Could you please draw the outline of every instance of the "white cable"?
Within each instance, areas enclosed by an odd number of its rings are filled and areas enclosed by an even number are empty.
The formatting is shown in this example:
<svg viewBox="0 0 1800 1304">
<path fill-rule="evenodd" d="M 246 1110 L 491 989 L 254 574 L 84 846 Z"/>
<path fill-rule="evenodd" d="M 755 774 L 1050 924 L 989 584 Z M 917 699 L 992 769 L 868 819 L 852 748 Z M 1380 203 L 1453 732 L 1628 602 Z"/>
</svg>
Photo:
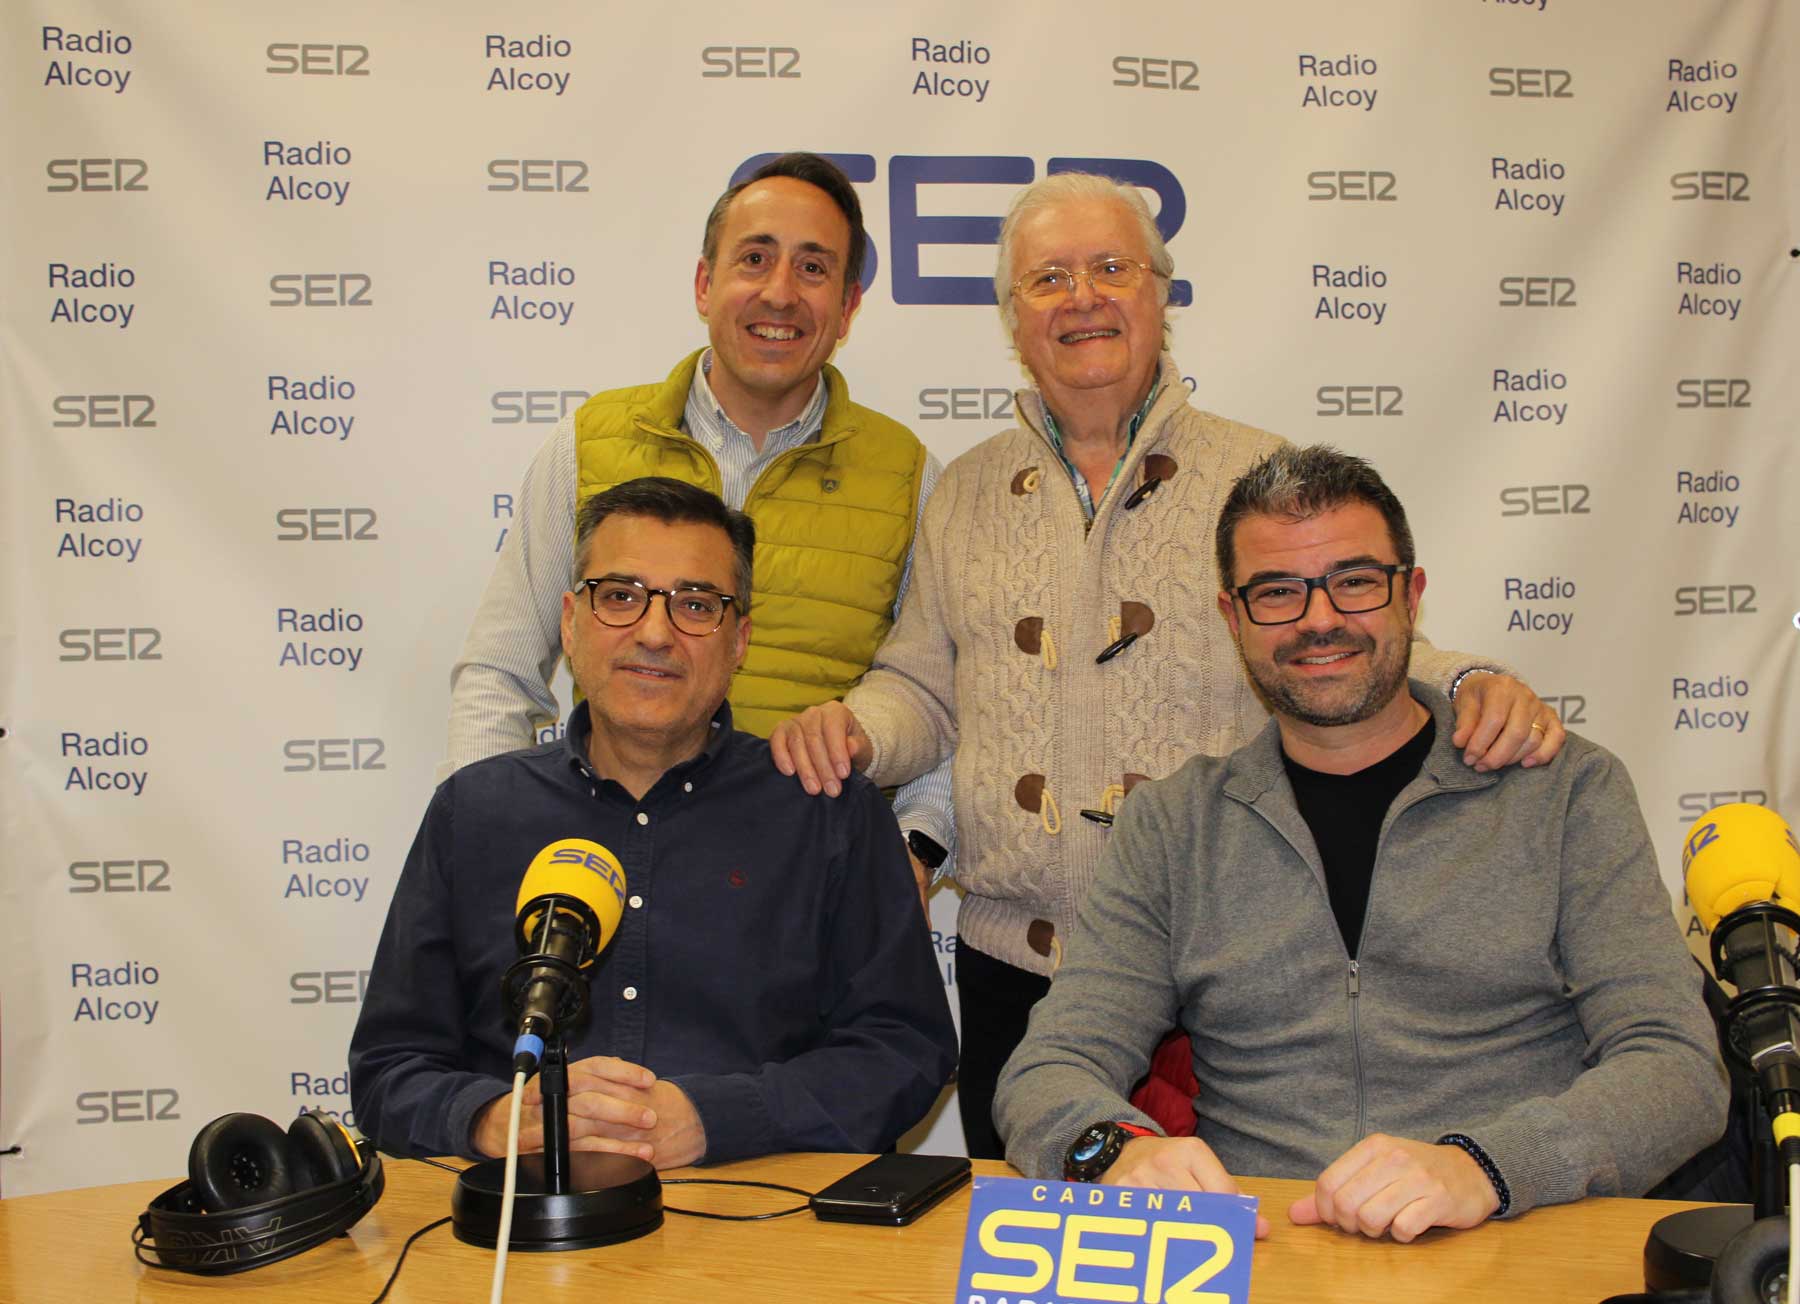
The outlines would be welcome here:
<svg viewBox="0 0 1800 1304">
<path fill-rule="evenodd" d="M 501 1213 L 496 1243 L 496 1255 L 489 1304 L 501 1304 L 504 1291 L 506 1265 L 515 1197 L 521 1111 L 526 1075 L 521 1071 L 515 1074 L 510 1106 Z"/>
<path fill-rule="evenodd" d="M 1790 1164 L 1788 1172 L 1789 1239 L 1787 1271 L 1787 1304 L 1800 1304 L 1800 1164 Z"/>
</svg>

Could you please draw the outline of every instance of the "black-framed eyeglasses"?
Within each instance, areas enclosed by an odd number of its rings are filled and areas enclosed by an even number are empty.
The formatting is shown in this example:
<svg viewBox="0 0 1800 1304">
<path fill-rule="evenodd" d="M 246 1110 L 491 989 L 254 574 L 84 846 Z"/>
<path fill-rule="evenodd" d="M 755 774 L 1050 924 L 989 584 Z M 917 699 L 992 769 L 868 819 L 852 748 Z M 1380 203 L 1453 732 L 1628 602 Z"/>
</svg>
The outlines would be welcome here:
<svg viewBox="0 0 1800 1304">
<path fill-rule="evenodd" d="M 727 609 L 738 597 L 699 587 L 672 589 L 653 588 L 635 580 L 615 577 L 582 579 L 577 587 L 586 590 L 591 610 L 598 623 L 615 628 L 629 627 L 641 620 L 654 597 L 662 595 L 671 624 L 680 632 L 695 637 L 709 636 L 721 627 Z"/>
<path fill-rule="evenodd" d="M 1232 590 L 1241 601 L 1252 624 L 1275 625 L 1296 622 L 1306 613 L 1314 589 L 1323 589 L 1334 610 L 1342 614 L 1363 614 L 1382 609 L 1391 604 L 1393 577 L 1412 570 L 1413 566 L 1394 564 L 1367 564 L 1344 568 L 1316 577 L 1279 577 L 1263 579 Z"/>
</svg>

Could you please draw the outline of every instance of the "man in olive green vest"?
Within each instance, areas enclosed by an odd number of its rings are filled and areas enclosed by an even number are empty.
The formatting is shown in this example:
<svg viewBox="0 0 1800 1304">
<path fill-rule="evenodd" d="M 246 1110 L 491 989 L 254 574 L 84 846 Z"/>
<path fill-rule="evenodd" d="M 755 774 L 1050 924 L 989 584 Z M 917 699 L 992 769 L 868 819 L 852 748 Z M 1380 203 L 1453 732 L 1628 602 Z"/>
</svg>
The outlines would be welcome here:
<svg viewBox="0 0 1800 1304">
<path fill-rule="evenodd" d="M 915 524 L 941 468 L 906 427 L 851 401 L 844 378 L 827 361 L 849 330 L 861 300 L 860 274 L 867 242 L 856 192 L 839 168 L 815 154 L 789 154 L 774 159 L 720 197 L 708 216 L 694 287 L 696 308 L 707 321 L 710 347 L 688 355 L 664 381 L 596 394 L 557 427 L 528 470 L 501 553 L 453 675 L 449 754 L 439 777 L 479 758 L 535 744 L 538 728 L 559 715 L 549 684 L 559 657 L 560 600 L 571 579 L 575 512 L 580 502 L 616 484 L 643 476 L 667 476 L 704 487 L 752 517 L 757 527 L 754 639 L 729 693 L 736 727 L 765 736 L 777 723 L 805 707 L 840 698 L 863 674 L 890 626 L 908 578 Z M 947 769 L 903 788 L 895 806 L 922 885 L 954 844 Z"/>
</svg>

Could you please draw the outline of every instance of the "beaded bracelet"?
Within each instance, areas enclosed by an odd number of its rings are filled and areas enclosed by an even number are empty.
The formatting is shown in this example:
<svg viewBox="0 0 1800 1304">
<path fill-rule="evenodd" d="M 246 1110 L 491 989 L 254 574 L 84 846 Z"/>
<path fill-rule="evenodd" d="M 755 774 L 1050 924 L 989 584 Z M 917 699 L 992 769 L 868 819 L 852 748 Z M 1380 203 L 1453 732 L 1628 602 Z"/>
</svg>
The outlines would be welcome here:
<svg viewBox="0 0 1800 1304">
<path fill-rule="evenodd" d="M 1498 1197 L 1499 1204 L 1492 1217 L 1502 1217 L 1508 1212 L 1511 1202 L 1510 1191 L 1498 1168 L 1482 1147 L 1472 1138 L 1465 1134 L 1451 1133 L 1438 1138 L 1436 1145 L 1453 1145 L 1464 1151 L 1476 1162 L 1490 1182 Z"/>
</svg>

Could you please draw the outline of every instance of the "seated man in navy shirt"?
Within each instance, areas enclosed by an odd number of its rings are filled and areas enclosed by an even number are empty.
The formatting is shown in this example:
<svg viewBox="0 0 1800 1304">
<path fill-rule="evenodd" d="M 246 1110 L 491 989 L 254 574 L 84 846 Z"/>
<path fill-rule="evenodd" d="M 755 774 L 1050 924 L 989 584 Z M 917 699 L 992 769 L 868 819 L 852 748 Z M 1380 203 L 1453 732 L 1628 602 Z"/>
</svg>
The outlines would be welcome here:
<svg viewBox="0 0 1800 1304">
<path fill-rule="evenodd" d="M 523 871 L 545 844 L 571 836 L 594 839 L 619 858 L 628 884 L 618 934 L 592 969 L 588 1018 L 568 1033 L 571 1147 L 635 1154 L 663 1168 L 785 1151 L 883 1151 L 927 1112 L 956 1062 L 956 1037 L 896 820 L 874 784 L 856 778 L 845 802 L 817 803 L 771 765 L 766 741 L 732 729 L 726 689 L 747 648 L 754 524 L 707 492 L 673 480 L 647 477 L 593 496 L 580 510 L 573 587 L 563 598 L 561 641 L 585 700 L 572 711 L 564 740 L 468 765 L 438 787 L 407 860 L 379 944 L 350 1051 L 351 1097 L 360 1127 L 384 1149 L 401 1154 L 499 1155 L 505 1148 L 514 1021 L 502 1004 L 499 977 L 516 956 L 512 925 Z M 535 1078 L 526 1087 L 520 1149 L 542 1149 L 541 1105 Z"/>
</svg>

